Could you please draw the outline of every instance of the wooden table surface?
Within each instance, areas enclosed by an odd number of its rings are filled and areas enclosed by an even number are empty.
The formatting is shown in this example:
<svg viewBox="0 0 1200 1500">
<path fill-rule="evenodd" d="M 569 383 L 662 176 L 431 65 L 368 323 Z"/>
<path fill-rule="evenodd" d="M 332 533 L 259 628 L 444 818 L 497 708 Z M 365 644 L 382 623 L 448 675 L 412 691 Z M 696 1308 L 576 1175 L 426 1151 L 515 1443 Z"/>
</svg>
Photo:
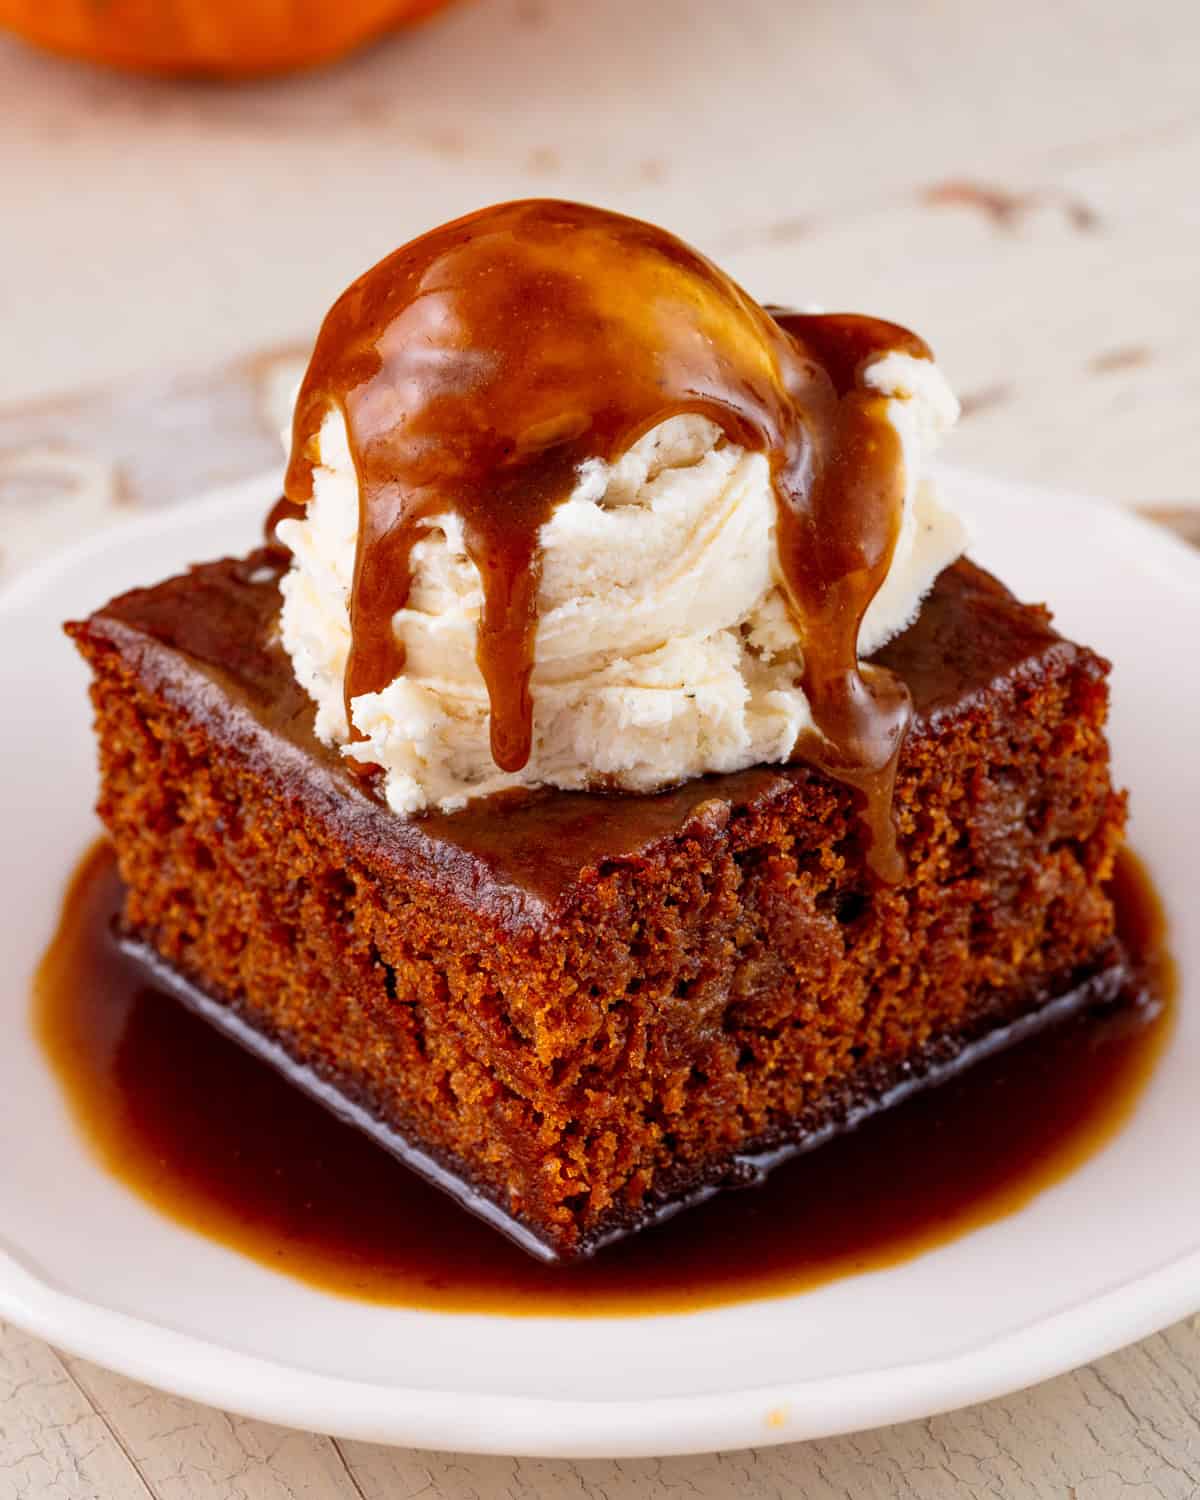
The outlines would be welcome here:
<svg viewBox="0 0 1200 1500">
<path fill-rule="evenodd" d="M 1143 506 L 1200 541 L 1200 14 L 1195 0 L 971 0 L 739 0 L 473 1 L 435 25 L 327 73 L 235 91 L 117 79 L 0 46 L 0 580 L 131 508 L 164 504 L 278 461 L 276 431 L 316 318 L 354 272 L 420 228 L 485 201 L 531 193 L 581 197 L 661 220 L 718 257 L 763 298 L 862 308 L 910 322 L 931 338 L 966 402 L 954 460 Z M 1004 1400 L 908 1426 L 807 1445 L 661 1461 L 563 1463 L 390 1450 L 271 1428 L 159 1394 L 0 1327 L 0 1497 L 124 1500 L 459 1497 L 869 1497 L 1027 1496 L 1111 1500 L 1200 1494 L 1200 1320 L 1191 1320 L 1081 1371 Z"/>
</svg>

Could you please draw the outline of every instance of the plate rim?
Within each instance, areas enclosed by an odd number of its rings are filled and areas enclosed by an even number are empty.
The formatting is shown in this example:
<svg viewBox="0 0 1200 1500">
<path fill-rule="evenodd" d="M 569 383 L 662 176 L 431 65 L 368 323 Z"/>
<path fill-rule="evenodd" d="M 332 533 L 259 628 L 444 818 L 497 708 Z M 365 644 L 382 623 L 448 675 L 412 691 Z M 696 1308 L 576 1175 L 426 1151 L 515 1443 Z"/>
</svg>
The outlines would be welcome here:
<svg viewBox="0 0 1200 1500">
<path fill-rule="evenodd" d="M 0 1317 L 57 1348 L 173 1394 L 258 1420 L 353 1440 L 478 1454 L 571 1459 L 675 1456 L 824 1438 L 929 1417 L 1010 1394 L 1092 1362 L 1187 1316 L 1200 1304 L 1200 1250 L 1174 1258 L 1150 1273 L 1127 1279 L 1103 1294 L 942 1359 L 897 1364 L 876 1370 L 695 1395 L 588 1401 L 428 1389 L 331 1376 L 229 1348 L 62 1292 L 0 1249 Z"/>
</svg>

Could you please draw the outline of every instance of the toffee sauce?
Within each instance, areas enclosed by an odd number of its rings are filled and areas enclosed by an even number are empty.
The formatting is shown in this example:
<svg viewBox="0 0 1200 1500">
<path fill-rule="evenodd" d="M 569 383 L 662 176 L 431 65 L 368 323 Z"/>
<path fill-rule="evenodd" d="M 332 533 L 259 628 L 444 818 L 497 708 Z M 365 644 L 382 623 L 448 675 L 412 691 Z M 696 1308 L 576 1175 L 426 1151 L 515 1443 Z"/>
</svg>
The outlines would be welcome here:
<svg viewBox="0 0 1200 1500">
<path fill-rule="evenodd" d="M 159 1212 L 266 1265 L 330 1292 L 381 1303 L 514 1314 L 630 1314 L 676 1311 L 801 1290 L 843 1276 L 896 1264 L 1016 1210 L 1096 1153 L 1129 1118 L 1170 1035 L 1173 976 L 1158 898 L 1135 858 L 1123 854 L 1114 881 L 1120 932 L 1139 977 L 1139 997 L 1109 1012 L 1080 1015 L 1019 1044 L 772 1173 L 765 1185 L 724 1194 L 571 1268 L 540 1265 L 159 990 L 110 935 L 122 894 L 111 849 L 102 841 L 83 859 L 66 896 L 59 929 L 36 975 L 34 1025 L 78 1126 L 104 1167 Z"/>
<path fill-rule="evenodd" d="M 805 655 L 801 678 L 816 726 L 797 743 L 794 756 L 859 789 L 875 874 L 893 883 L 903 874 L 890 811 L 896 764 L 912 711 L 907 689 L 891 672 L 858 662 L 859 625 L 890 567 L 902 520 L 905 480 L 902 450 L 883 397 L 861 378 L 867 362 L 892 351 L 930 359 L 923 340 L 894 324 L 860 316 L 769 313 L 702 255 L 654 225 L 598 209 L 554 200 L 524 200 L 482 210 L 442 226 L 394 252 L 350 285 L 324 319 L 297 401 L 284 499 L 267 521 L 298 514 L 311 498 L 322 422 L 332 409 L 343 414 L 358 481 L 361 508 L 350 607 L 351 645 L 344 678 L 345 702 L 381 689 L 404 670 L 404 652 L 391 623 L 411 592 L 413 547 L 437 515 L 457 512 L 484 590 L 476 655 L 489 698 L 492 757 L 499 768 L 513 773 L 528 764 L 533 740 L 533 675 L 542 526 L 571 492 L 586 459 L 615 461 L 642 435 L 674 415 L 703 414 L 730 440 L 768 457 L 777 501 L 777 573 Z"/>
</svg>

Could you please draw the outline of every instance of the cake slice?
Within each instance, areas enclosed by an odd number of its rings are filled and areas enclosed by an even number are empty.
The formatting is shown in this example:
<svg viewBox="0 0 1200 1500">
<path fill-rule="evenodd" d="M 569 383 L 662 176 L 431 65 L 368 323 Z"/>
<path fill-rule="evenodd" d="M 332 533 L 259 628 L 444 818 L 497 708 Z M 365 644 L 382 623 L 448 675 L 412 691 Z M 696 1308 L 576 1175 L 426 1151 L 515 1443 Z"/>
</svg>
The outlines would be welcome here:
<svg viewBox="0 0 1200 1500">
<path fill-rule="evenodd" d="M 183 998 L 540 1256 L 573 1260 L 725 1185 L 742 1183 L 987 1048 L 1079 1006 L 1116 997 L 1127 981 L 1106 886 L 1123 830 L 1124 800 L 1111 786 L 1105 731 L 1107 663 L 1055 633 L 1043 608 L 1018 603 L 996 580 L 964 560 L 943 571 L 914 623 L 872 657 L 911 694 L 912 720 L 899 755 L 892 815 L 904 873 L 890 884 L 870 868 L 860 792 L 810 765 L 779 765 L 695 778 L 662 793 L 517 791 L 472 802 L 459 812 L 400 818 L 337 749 L 315 738 L 313 706 L 279 640 L 281 556 L 274 551 L 210 564 L 118 599 L 68 630 L 91 667 L 101 770 L 100 806 L 127 890 L 122 930 Z"/>
</svg>

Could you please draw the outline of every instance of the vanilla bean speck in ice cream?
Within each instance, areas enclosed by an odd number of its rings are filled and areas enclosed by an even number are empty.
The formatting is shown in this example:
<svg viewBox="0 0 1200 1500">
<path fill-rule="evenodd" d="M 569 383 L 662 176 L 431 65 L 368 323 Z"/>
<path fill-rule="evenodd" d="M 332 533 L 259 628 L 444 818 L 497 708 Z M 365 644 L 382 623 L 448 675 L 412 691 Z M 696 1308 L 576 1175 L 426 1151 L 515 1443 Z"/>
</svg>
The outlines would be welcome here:
<svg viewBox="0 0 1200 1500">
<path fill-rule="evenodd" d="M 909 712 L 904 686 L 861 661 L 912 621 L 937 574 L 963 551 L 963 530 L 926 475 L 927 458 L 958 414 L 955 399 L 922 342 L 898 327 L 864 318 L 767 313 L 703 257 L 655 227 L 578 205 L 534 201 L 485 210 L 414 241 L 355 282 L 326 318 L 297 403 L 287 490 L 294 514 L 275 527 L 293 557 L 282 584 L 281 636 L 299 681 L 316 704 L 316 733 L 361 766 L 377 768 L 389 806 L 403 816 L 515 787 L 653 791 L 703 774 L 803 759 L 865 791 L 877 870 L 895 868 L 884 811 Z"/>
</svg>

